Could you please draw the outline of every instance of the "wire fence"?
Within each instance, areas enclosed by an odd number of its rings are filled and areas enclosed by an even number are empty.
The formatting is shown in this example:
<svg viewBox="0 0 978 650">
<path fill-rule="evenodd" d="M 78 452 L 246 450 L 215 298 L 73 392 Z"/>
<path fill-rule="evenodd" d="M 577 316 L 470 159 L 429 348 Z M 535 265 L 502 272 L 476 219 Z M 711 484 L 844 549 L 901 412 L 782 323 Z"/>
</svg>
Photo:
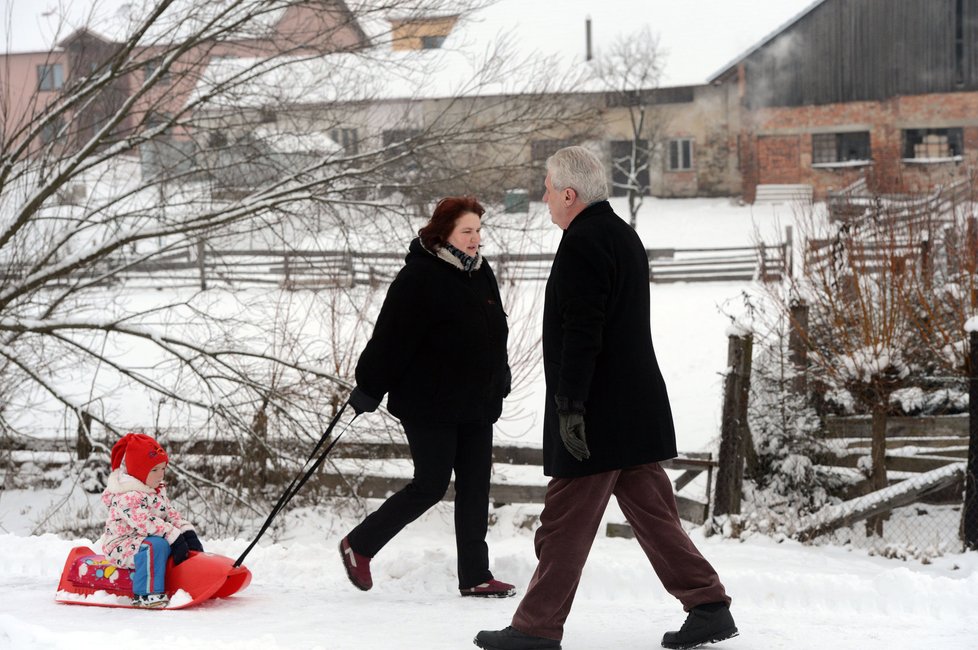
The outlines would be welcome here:
<svg viewBox="0 0 978 650">
<path fill-rule="evenodd" d="M 846 545 L 889 557 L 925 559 L 964 549 L 961 531 L 964 487 L 969 451 L 969 415 L 965 414 L 941 416 L 888 417 L 885 444 L 886 487 L 874 488 L 870 479 L 873 448 L 871 417 L 828 417 L 820 434 L 811 437 L 806 444 L 780 456 L 781 462 L 768 463 L 766 476 L 757 476 L 745 494 L 741 513 L 745 527 L 810 543 Z"/>
</svg>

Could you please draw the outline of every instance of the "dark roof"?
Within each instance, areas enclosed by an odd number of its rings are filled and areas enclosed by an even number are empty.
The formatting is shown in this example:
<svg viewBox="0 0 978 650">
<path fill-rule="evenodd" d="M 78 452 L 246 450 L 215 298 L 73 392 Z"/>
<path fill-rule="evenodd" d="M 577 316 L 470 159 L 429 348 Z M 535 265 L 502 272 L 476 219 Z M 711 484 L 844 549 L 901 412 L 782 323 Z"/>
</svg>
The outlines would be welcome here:
<svg viewBox="0 0 978 650">
<path fill-rule="evenodd" d="M 722 68 L 708 78 L 708 83 L 713 83 L 720 80 L 737 67 L 740 63 L 751 55 L 765 46 L 776 38 L 782 33 L 806 16 L 828 0 L 815 0 L 815 1 L 789 20 L 767 35 L 756 44 L 728 63 Z"/>
</svg>

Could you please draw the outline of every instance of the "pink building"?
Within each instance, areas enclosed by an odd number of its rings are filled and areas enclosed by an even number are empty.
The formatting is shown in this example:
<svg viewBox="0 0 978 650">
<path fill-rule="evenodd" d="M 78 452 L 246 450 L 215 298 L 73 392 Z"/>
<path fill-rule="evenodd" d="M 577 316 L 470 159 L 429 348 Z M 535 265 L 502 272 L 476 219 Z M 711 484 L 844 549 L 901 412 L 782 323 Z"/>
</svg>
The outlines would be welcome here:
<svg viewBox="0 0 978 650">
<path fill-rule="evenodd" d="M 162 59 L 181 45 L 178 31 L 156 40 L 160 44 L 133 51 L 129 70 L 105 83 L 75 109 L 44 125 L 35 125 L 35 118 L 43 108 L 65 96 L 78 81 L 89 75 L 97 76 L 124 44 L 83 27 L 55 43 L 48 51 L 0 53 L 0 134 L 6 148 L 17 146 L 30 137 L 30 149 L 35 152 L 49 145 L 72 147 L 85 142 L 112 117 L 160 66 Z M 114 130 L 117 138 L 153 126 L 181 112 L 202 71 L 216 57 L 259 57 L 282 53 L 297 54 L 321 53 L 351 47 L 363 42 L 366 37 L 343 2 L 334 2 L 325 10 L 322 5 L 293 5 L 274 15 L 269 25 L 260 25 L 269 36 L 231 39 L 196 43 L 180 55 L 152 89 L 139 99 Z"/>
</svg>

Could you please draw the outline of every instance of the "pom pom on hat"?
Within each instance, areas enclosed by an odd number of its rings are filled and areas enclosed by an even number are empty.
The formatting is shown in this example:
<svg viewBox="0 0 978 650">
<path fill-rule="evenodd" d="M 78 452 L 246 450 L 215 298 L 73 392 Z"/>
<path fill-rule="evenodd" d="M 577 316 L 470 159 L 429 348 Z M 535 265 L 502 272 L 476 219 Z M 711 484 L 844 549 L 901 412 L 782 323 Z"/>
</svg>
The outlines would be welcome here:
<svg viewBox="0 0 978 650">
<path fill-rule="evenodd" d="M 151 437 L 144 434 L 128 433 L 113 445 L 111 456 L 111 467 L 113 471 L 119 468 L 124 460 L 127 473 L 137 479 L 145 483 L 149 472 L 157 465 L 161 463 L 168 463 L 168 456 L 163 448 Z"/>
</svg>

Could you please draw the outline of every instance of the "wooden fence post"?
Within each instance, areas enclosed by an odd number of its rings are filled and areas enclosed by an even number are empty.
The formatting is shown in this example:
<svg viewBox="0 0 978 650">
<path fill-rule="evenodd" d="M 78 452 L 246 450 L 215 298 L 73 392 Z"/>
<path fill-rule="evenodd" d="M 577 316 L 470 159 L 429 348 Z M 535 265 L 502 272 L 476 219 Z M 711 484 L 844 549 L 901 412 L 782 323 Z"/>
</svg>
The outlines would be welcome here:
<svg viewBox="0 0 978 650">
<path fill-rule="evenodd" d="M 969 399 L 969 451 L 967 467 L 965 477 L 965 493 L 964 506 L 962 511 L 961 536 L 966 549 L 973 550 L 978 550 L 978 332 L 972 331 L 970 335 L 970 376 Z"/>
<path fill-rule="evenodd" d="M 205 244 L 202 239 L 197 241 L 197 261 L 199 273 L 201 290 L 207 290 L 205 260 Z"/>
<path fill-rule="evenodd" d="M 794 253 L 793 234 L 793 226 L 789 225 L 785 229 L 785 240 L 783 244 L 783 248 L 782 259 L 784 267 L 784 272 L 787 278 L 793 278 L 793 257 Z"/>
<path fill-rule="evenodd" d="M 350 279 L 349 281 L 349 285 L 352 289 L 356 287 L 356 269 L 352 251 L 348 251 L 343 254 L 343 262 Z"/>
<path fill-rule="evenodd" d="M 807 393 L 807 379 L 808 351 L 807 338 L 809 311 L 808 305 L 802 300 L 793 303 L 790 308 L 789 337 L 789 359 L 795 372 L 792 381 L 792 388 L 795 393 L 801 395 Z"/>
<path fill-rule="evenodd" d="M 740 514 L 745 453 L 749 438 L 747 416 L 753 336 L 749 333 L 743 336 L 730 335 L 728 345 L 728 372 L 724 384 L 724 399 L 722 412 L 721 435 L 714 502 L 714 515 Z"/>
<path fill-rule="evenodd" d="M 93 447 L 91 440 L 91 428 L 92 418 L 91 414 L 82 410 L 79 414 L 79 421 L 77 429 L 76 442 L 76 455 L 79 460 L 86 460 L 91 454 Z"/>
<path fill-rule="evenodd" d="M 929 289 L 931 289 L 934 270 L 933 265 L 933 253 L 931 241 L 925 238 L 921 243 L 921 272 L 925 286 Z"/>
</svg>

